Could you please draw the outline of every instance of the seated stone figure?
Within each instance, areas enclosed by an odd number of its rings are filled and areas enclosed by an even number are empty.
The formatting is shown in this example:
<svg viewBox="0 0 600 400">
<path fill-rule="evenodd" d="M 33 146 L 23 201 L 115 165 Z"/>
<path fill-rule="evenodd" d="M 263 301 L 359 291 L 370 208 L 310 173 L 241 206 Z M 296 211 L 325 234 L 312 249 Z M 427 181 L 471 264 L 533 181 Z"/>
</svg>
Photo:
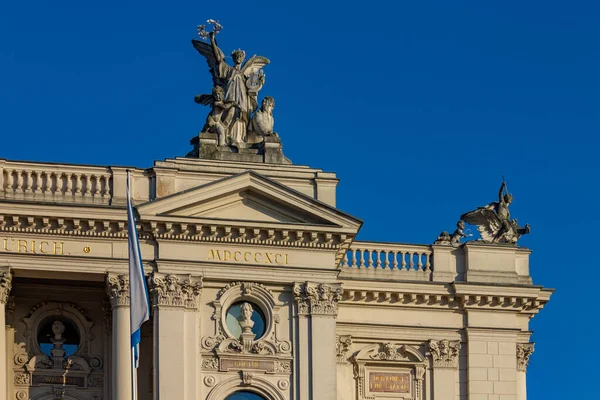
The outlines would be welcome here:
<svg viewBox="0 0 600 400">
<path fill-rule="evenodd" d="M 202 132 L 206 132 L 217 133 L 219 146 L 224 146 L 228 144 L 226 135 L 229 127 L 232 123 L 234 111 L 237 106 L 235 102 L 225 100 L 223 87 L 215 86 L 212 91 L 212 95 L 199 95 L 195 97 L 195 101 L 200 104 L 206 105 L 210 105 L 212 109 L 208 116 Z"/>
<path fill-rule="evenodd" d="M 267 95 L 263 100 L 260 109 L 256 111 L 249 122 L 248 131 L 256 134 L 262 136 L 268 136 L 272 135 L 277 136 L 277 135 L 273 130 L 274 124 L 273 111 L 275 104 L 273 97 Z"/>
</svg>

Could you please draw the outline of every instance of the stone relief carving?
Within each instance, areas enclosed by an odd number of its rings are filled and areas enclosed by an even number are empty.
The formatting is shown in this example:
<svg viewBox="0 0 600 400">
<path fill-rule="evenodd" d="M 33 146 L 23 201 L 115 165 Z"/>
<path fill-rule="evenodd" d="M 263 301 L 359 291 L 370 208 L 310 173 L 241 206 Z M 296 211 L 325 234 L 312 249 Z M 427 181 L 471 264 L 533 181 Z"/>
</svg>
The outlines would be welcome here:
<svg viewBox="0 0 600 400">
<path fill-rule="evenodd" d="M 373 399 L 376 397 L 369 393 L 369 384 L 368 380 L 369 372 L 378 370 L 378 368 L 387 368 L 392 367 L 398 370 L 403 370 L 411 374 L 411 391 L 399 398 L 407 400 L 423 400 L 424 396 L 423 387 L 426 368 L 426 360 L 423 354 L 416 348 L 412 346 L 400 344 L 395 344 L 391 342 L 383 342 L 368 345 L 360 350 L 350 358 L 353 367 L 354 377 L 356 381 L 356 387 L 358 394 L 358 399 Z"/>
<path fill-rule="evenodd" d="M 31 378 L 30 374 L 26 373 L 15 373 L 14 376 L 14 384 L 17 385 L 30 385 L 31 383 Z"/>
<path fill-rule="evenodd" d="M 107 274 L 106 281 L 107 293 L 109 297 L 112 307 L 123 306 L 129 306 L 129 281 L 127 275 L 119 274 L 121 275 Z"/>
<path fill-rule="evenodd" d="M 215 385 L 216 383 L 216 379 L 215 377 L 211 375 L 207 375 L 204 379 L 204 383 L 207 387 L 211 387 Z"/>
<path fill-rule="evenodd" d="M 482 240 L 486 243 L 503 243 L 516 244 L 521 236 L 530 233 L 530 227 L 528 223 L 524 228 L 518 225 L 517 220 L 510 218 L 509 206 L 513 200 L 513 196 L 508 193 L 506 182 L 503 180 L 498 196 L 498 202 L 494 202 L 462 215 L 460 219 L 468 223 L 476 226 L 481 235 Z"/>
<path fill-rule="evenodd" d="M 254 379 L 254 374 L 251 372 L 242 371 L 241 375 L 242 379 L 242 385 L 247 386 L 248 386 L 252 385 L 253 377 Z"/>
<path fill-rule="evenodd" d="M 149 290 L 154 305 L 165 306 L 175 306 L 193 309 L 197 308 L 202 286 L 202 279 L 195 280 L 189 275 L 184 278 L 179 277 L 175 275 L 166 275 L 155 273 L 149 279 Z"/>
<path fill-rule="evenodd" d="M 432 339 L 428 341 L 429 353 L 431 355 L 434 367 L 445 368 L 458 368 L 458 359 L 461 346 L 459 341 L 440 340 L 438 341 Z"/>
<path fill-rule="evenodd" d="M 287 361 L 275 361 L 274 368 L 274 372 L 282 373 L 291 374 L 291 362 Z"/>
<path fill-rule="evenodd" d="M 0 270 L 0 304 L 6 304 L 12 287 L 12 275 L 9 269 Z"/>
<path fill-rule="evenodd" d="M 279 337 L 278 330 L 280 305 L 276 302 L 273 293 L 261 284 L 253 282 L 243 282 L 239 281 L 229 283 L 217 293 L 217 300 L 212 302 L 215 311 L 212 316 L 215 326 L 214 335 L 203 337 L 201 342 L 203 349 L 215 351 L 219 354 L 229 353 L 280 356 L 288 357 L 292 349 L 290 342 Z M 224 325 L 225 315 L 229 306 L 240 300 L 248 300 L 242 304 L 242 314 L 240 321 L 242 332 L 241 337 L 231 337 Z M 255 336 L 251 331 L 253 324 L 251 318 L 254 311 L 250 303 L 258 304 L 265 315 L 266 333 L 255 341 Z"/>
<path fill-rule="evenodd" d="M 101 375 L 92 375 L 88 377 L 87 382 L 87 386 L 93 388 L 102 388 L 104 384 L 103 376 Z"/>
<path fill-rule="evenodd" d="M 530 358 L 533 353 L 534 349 L 534 343 L 526 343 L 524 344 L 517 344 L 516 357 L 517 355 L 517 370 L 519 371 L 526 372 L 527 367 L 529 363 Z"/>
<path fill-rule="evenodd" d="M 219 367 L 219 360 L 216 358 L 204 358 L 202 361 L 202 369 L 217 370 Z"/>
<path fill-rule="evenodd" d="M 331 284 L 306 282 L 302 284 L 294 284 L 293 292 L 298 308 L 299 314 L 310 314 L 331 315 L 336 316 L 338 303 L 341 299 L 342 295 L 342 289 L 340 284 Z"/>
<path fill-rule="evenodd" d="M 346 355 L 349 349 L 352 344 L 352 337 L 349 335 L 336 335 L 336 353 L 337 361 L 340 362 L 346 361 Z"/>
</svg>

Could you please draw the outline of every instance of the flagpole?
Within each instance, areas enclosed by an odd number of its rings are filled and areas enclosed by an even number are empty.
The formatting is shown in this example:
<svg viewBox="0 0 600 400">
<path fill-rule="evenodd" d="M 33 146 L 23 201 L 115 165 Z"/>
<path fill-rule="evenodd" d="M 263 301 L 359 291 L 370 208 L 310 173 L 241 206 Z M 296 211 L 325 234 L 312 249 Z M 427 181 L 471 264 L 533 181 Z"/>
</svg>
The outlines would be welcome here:
<svg viewBox="0 0 600 400">
<path fill-rule="evenodd" d="M 150 314 L 148 292 L 143 266 L 138 235 L 136 225 L 135 216 L 131 199 L 131 173 L 127 170 L 127 207 L 128 229 L 129 282 L 130 302 L 130 345 L 131 367 L 131 400 L 137 400 L 137 369 L 139 361 L 139 344 L 141 340 L 141 327 L 143 323 L 149 319 Z"/>
</svg>

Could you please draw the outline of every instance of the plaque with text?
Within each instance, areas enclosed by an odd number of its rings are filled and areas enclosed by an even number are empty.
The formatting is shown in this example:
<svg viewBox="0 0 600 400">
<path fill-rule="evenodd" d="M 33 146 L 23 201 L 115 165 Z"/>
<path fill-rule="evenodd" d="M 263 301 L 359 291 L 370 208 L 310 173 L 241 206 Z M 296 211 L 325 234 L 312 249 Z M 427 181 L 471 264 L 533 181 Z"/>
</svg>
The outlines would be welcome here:
<svg viewBox="0 0 600 400">
<path fill-rule="evenodd" d="M 68 376 L 62 375 L 44 375 L 34 374 L 32 377 L 32 385 L 40 385 L 44 384 L 55 385 L 70 385 L 80 387 L 85 387 L 85 378 L 83 377 Z"/>
<path fill-rule="evenodd" d="M 369 388 L 370 392 L 379 393 L 410 393 L 410 374 L 408 373 L 375 372 L 369 372 Z"/>
<path fill-rule="evenodd" d="M 272 372 L 274 369 L 274 361 L 255 360 L 225 359 L 221 359 L 221 371 L 238 370 L 252 370 Z"/>
</svg>

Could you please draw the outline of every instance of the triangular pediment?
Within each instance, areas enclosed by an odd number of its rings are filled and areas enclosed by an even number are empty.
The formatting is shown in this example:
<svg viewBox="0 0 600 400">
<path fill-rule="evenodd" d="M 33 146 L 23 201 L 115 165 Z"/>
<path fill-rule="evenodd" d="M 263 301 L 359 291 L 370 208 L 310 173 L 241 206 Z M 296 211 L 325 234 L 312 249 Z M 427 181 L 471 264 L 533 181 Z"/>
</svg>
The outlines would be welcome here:
<svg viewBox="0 0 600 400">
<path fill-rule="evenodd" d="M 246 172 L 193 188 L 146 203 L 140 205 L 136 208 L 141 215 L 150 216 L 150 215 L 224 220 L 313 225 L 324 225 L 349 228 L 358 230 L 362 222 L 326 204 L 252 171 Z"/>
</svg>

